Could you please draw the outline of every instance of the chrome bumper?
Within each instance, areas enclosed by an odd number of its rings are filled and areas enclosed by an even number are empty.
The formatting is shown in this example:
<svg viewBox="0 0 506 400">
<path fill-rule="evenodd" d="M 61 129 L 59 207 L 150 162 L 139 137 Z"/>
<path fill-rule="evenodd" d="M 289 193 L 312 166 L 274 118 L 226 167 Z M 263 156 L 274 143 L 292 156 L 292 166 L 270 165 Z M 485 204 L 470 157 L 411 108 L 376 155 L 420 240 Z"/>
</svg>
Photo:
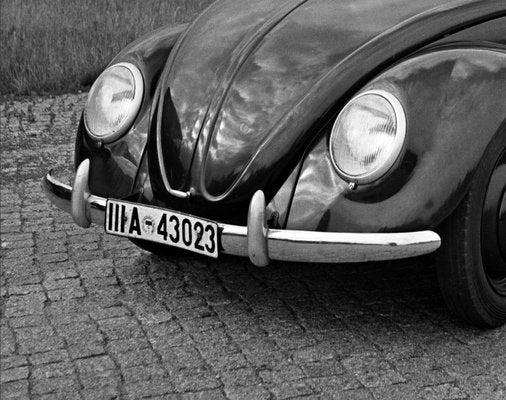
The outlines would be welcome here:
<svg viewBox="0 0 506 400">
<path fill-rule="evenodd" d="M 287 261 L 325 263 L 361 262 L 407 258 L 433 252 L 440 247 L 441 241 L 439 235 L 432 231 L 425 231 L 398 233 L 343 233 L 269 229 L 265 223 L 265 199 L 262 191 L 257 191 L 251 199 L 248 215 L 248 226 L 241 226 L 218 223 L 221 233 L 220 241 L 222 253 L 248 257 L 255 266 L 266 266 L 271 259 Z M 47 196 L 54 205 L 71 214 L 78 226 L 89 227 L 92 222 L 103 226 L 105 219 L 106 198 L 90 194 L 88 187 L 89 160 L 85 160 L 78 168 L 73 187 L 62 183 L 53 177 L 50 170 L 43 180 L 43 187 Z"/>
</svg>

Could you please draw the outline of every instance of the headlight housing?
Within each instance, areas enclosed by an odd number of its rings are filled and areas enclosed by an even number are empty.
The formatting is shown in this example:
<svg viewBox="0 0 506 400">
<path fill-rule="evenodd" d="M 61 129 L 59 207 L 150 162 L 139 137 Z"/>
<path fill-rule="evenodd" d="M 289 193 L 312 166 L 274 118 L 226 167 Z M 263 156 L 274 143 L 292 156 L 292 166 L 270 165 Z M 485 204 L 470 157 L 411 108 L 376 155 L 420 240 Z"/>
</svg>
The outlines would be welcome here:
<svg viewBox="0 0 506 400">
<path fill-rule="evenodd" d="M 330 138 L 330 152 L 332 161 L 340 176 L 347 181 L 362 184 L 370 183 L 380 178 L 392 167 L 402 151 L 406 134 L 406 118 L 404 110 L 400 102 L 395 96 L 388 92 L 380 90 L 371 90 L 360 94 L 347 103 L 335 121 Z"/>
<path fill-rule="evenodd" d="M 107 68 L 95 81 L 90 90 L 84 111 L 84 120 L 85 126 L 90 136 L 95 139 L 106 143 L 114 141 L 128 131 L 138 113 L 142 101 L 144 86 L 142 75 L 137 67 L 129 63 L 118 63 Z"/>
</svg>

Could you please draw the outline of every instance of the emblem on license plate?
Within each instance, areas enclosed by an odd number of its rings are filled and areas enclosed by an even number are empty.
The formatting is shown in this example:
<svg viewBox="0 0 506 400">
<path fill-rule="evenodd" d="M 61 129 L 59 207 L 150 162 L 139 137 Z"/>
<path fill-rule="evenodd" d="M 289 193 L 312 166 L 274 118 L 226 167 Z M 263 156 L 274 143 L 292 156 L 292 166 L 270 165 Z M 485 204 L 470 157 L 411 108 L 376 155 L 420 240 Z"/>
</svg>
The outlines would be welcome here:
<svg viewBox="0 0 506 400">
<path fill-rule="evenodd" d="M 105 229 L 107 233 L 120 236 L 145 240 L 168 245 L 216 258 L 218 254 L 218 228 L 217 223 L 196 217 L 156 207 L 137 204 L 124 201 L 108 200 L 106 207 Z"/>
</svg>

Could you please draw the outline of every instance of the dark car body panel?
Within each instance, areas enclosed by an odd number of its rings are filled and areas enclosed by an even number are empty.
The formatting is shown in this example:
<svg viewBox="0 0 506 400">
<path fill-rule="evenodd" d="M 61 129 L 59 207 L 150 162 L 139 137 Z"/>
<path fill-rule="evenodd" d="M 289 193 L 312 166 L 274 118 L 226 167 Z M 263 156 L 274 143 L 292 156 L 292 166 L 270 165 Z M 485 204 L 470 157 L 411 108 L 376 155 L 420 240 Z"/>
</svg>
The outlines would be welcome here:
<svg viewBox="0 0 506 400">
<path fill-rule="evenodd" d="M 438 161 L 432 170 L 429 151 L 436 143 L 434 133 L 419 128 L 425 121 L 413 119 L 417 112 L 429 114 L 422 101 L 406 97 L 428 90 L 426 96 L 441 97 L 445 91 L 435 85 L 419 85 L 421 75 L 442 79 L 452 62 L 439 61 L 447 70 L 417 68 L 409 59 L 422 50 L 430 59 L 434 44 L 468 40 L 467 48 L 482 47 L 485 39 L 502 45 L 506 41 L 503 22 L 506 9 L 503 1 L 452 1 L 440 6 L 437 0 L 410 2 L 395 0 L 388 2 L 315 0 L 311 1 L 258 1 L 254 6 L 242 1 L 218 1 L 197 19 L 175 44 L 178 33 L 156 34 L 122 52 L 114 61 L 129 61 L 139 65 L 148 84 L 141 111 L 131 131 L 116 142 L 100 146 L 88 139 L 82 127 L 78 136 L 76 161 L 91 157 L 90 185 L 93 193 L 118 198 L 134 195 L 142 201 L 230 223 L 245 223 L 248 201 L 255 190 L 263 189 L 268 199 L 272 225 L 303 229 L 346 231 L 398 231 L 409 227 L 434 226 L 457 205 L 482 151 L 498 127 L 497 121 L 486 117 L 485 133 L 477 139 L 476 151 L 461 163 L 470 162 L 461 170 L 449 168 L 443 180 L 462 183 L 441 189 L 442 199 L 434 193 L 418 200 L 411 189 L 437 184 L 416 175 L 423 170 L 431 177 L 441 171 L 440 152 L 432 157 Z M 327 142 L 331 125 L 340 109 L 354 94 L 371 83 L 389 85 L 409 101 L 410 127 L 406 152 L 382 186 L 374 185 L 349 193 L 330 162 Z M 158 118 L 165 118 L 161 135 L 167 176 L 174 188 L 193 192 L 190 200 L 181 200 L 168 195 L 160 177 L 155 126 Z M 480 86 L 480 78 L 489 79 L 486 74 L 480 75 L 477 68 L 471 83 L 479 88 L 467 106 L 487 95 L 485 88 L 495 88 L 492 84 Z M 408 70 L 390 75 L 389 67 L 397 63 L 409 66 Z M 444 135 L 446 150 L 460 136 L 453 134 Z M 403 201 L 410 205 L 402 215 L 395 216 Z M 228 22 L 234 29 L 228 32 L 227 20 L 233 13 L 238 19 Z M 321 12 L 326 7 L 340 9 L 340 13 Z M 335 42 L 325 38 L 325 32 L 332 32 Z M 485 50 L 495 54 L 502 54 L 500 50 Z M 417 139 L 413 138 L 412 129 L 417 129 Z M 158 51 L 159 43 L 163 43 L 163 51 Z M 165 59 L 174 46 L 166 65 Z"/>
<path fill-rule="evenodd" d="M 464 27 L 504 12 L 504 3 L 497 1 L 478 2 L 458 1 L 439 6 L 440 1 L 428 0 L 407 3 L 395 1 L 389 3 L 321 0 L 287 2 L 273 10 L 274 1 L 266 3 L 266 14 L 272 14 L 237 30 L 229 42 L 222 38 L 223 32 L 234 31 L 236 21 L 232 18 L 233 27 L 227 25 L 230 15 L 226 7 L 230 2 L 220 2 L 219 6 L 211 7 L 190 30 L 168 63 L 162 87 L 163 98 L 168 106 L 160 109 L 160 116 L 168 114 L 178 118 L 178 124 L 163 125 L 159 138 L 167 152 L 163 168 L 173 181 L 175 189 L 188 190 L 210 202 L 234 203 L 247 202 L 256 189 L 275 187 L 277 182 L 286 172 L 328 119 L 358 87 L 387 65 L 430 42 Z M 207 53 L 195 51 L 204 47 L 208 47 Z M 241 17 L 247 14 L 247 10 L 240 13 Z M 234 1 L 235 6 L 244 3 Z"/>
</svg>

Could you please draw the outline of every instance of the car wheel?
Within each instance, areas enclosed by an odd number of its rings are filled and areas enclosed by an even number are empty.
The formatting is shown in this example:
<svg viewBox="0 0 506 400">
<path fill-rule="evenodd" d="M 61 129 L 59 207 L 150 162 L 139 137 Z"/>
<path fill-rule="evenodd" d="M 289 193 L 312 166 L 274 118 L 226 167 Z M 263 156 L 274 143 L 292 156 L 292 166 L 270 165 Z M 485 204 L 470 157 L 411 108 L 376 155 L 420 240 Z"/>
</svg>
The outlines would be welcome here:
<svg viewBox="0 0 506 400">
<path fill-rule="evenodd" d="M 441 251 L 443 258 L 438 266 L 438 277 L 443 296 L 449 308 L 469 323 L 482 327 L 495 327 L 506 323 L 506 131 L 490 145 L 477 170 L 469 191 L 459 206 L 442 227 L 442 238 L 443 242 Z"/>
</svg>

